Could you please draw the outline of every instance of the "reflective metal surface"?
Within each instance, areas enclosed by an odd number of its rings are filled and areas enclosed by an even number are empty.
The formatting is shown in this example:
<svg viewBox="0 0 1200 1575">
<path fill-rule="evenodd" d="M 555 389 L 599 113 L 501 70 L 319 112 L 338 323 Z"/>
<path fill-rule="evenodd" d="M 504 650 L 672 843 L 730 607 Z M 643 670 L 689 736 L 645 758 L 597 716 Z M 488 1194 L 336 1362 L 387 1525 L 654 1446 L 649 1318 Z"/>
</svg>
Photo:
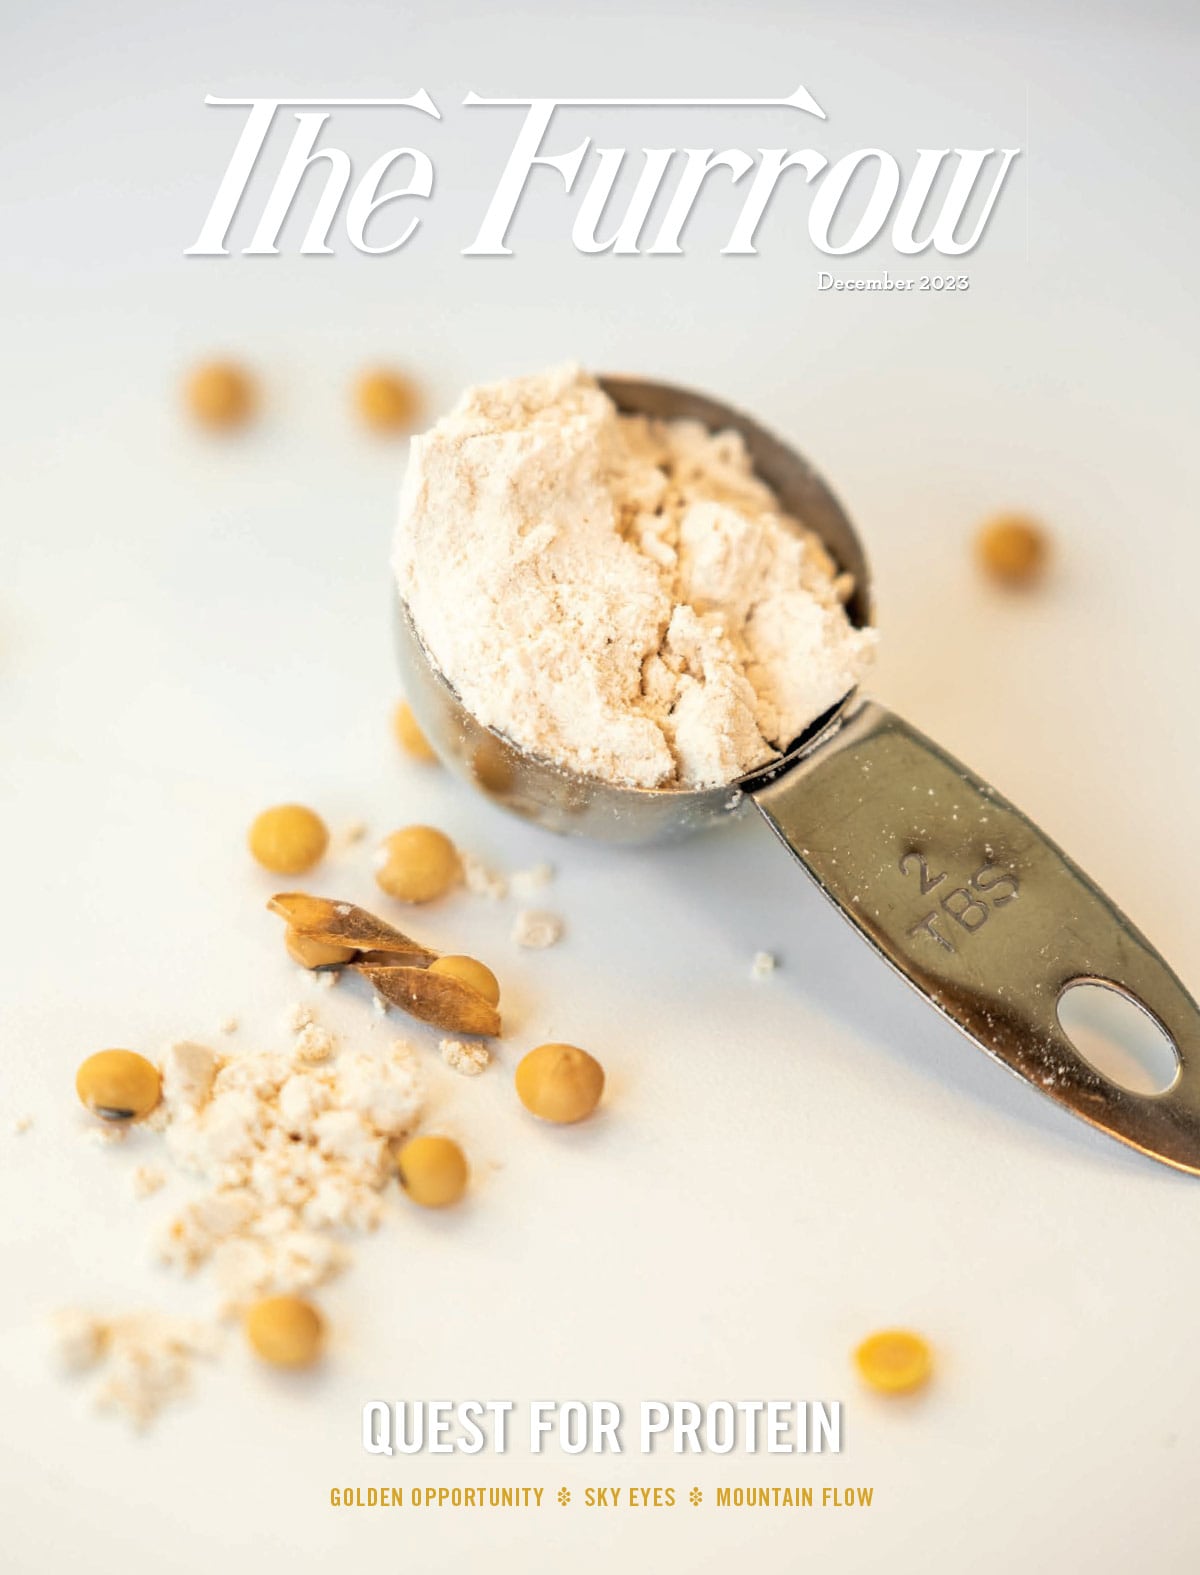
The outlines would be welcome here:
<svg viewBox="0 0 1200 1575">
<path fill-rule="evenodd" d="M 1150 943 L 1065 854 L 1016 808 L 907 723 L 872 702 L 862 702 L 848 711 L 820 748 L 755 797 L 758 807 L 784 844 L 878 952 L 937 1008 L 986 1051 L 1061 1105 L 1122 1141 L 1181 1169 L 1200 1173 L 1200 1009 Z M 1160 1095 L 1133 1094 L 1107 1080 L 1078 1053 L 1058 1023 L 1057 1004 L 1067 986 L 1082 979 L 1114 984 L 1155 1018 L 1173 1043 L 1180 1064 L 1173 1085 Z"/>
<path fill-rule="evenodd" d="M 686 835 L 752 802 L 818 885 L 884 958 L 976 1044 L 1065 1108 L 1118 1139 L 1177 1168 L 1200 1174 L 1200 1008 L 1157 952 L 1085 875 L 1020 812 L 908 724 L 876 704 L 848 696 L 769 768 L 719 790 L 636 790 L 580 777 L 526 754 L 473 718 L 429 658 L 403 605 L 396 630 L 404 688 L 420 724 L 446 762 L 503 807 L 552 830 L 635 844 Z M 858 626 L 871 621 L 868 566 L 857 536 L 840 504 L 807 462 L 737 411 L 689 391 L 628 378 L 602 378 L 603 385 L 621 410 L 739 430 L 761 476 L 774 488 L 785 509 L 815 530 L 857 586 L 847 610 Z M 1106 1079 L 1078 1054 L 1057 1021 L 1057 1003 L 1065 987 L 1082 979 L 1112 984 L 1149 1012 L 1169 1035 L 1181 1064 L 1171 1089 L 1159 1095 L 1133 1094 Z"/>
</svg>

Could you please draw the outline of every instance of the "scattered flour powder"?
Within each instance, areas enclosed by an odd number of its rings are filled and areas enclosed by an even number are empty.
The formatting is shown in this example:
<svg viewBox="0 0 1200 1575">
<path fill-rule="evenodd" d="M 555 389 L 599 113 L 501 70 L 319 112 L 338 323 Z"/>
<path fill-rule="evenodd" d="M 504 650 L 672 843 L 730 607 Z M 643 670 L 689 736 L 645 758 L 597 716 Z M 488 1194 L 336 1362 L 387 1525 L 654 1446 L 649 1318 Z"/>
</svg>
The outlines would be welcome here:
<svg viewBox="0 0 1200 1575">
<path fill-rule="evenodd" d="M 58 1361 L 66 1371 L 76 1373 L 96 1371 L 99 1375 L 93 1396 L 98 1407 L 118 1411 L 139 1427 L 147 1426 L 163 1407 L 189 1393 L 195 1359 L 213 1357 L 219 1345 L 219 1332 L 207 1323 L 151 1311 L 106 1318 L 80 1309 L 66 1309 L 55 1316 L 53 1330 Z"/>
<path fill-rule="evenodd" d="M 402 1041 L 383 1054 L 369 1054 L 330 1047 L 314 1062 L 311 1041 L 320 1026 L 306 1014 L 296 1021 L 293 1053 L 259 1052 L 222 1059 L 209 1050 L 204 1075 L 199 1075 L 200 1045 L 173 1046 L 164 1062 L 164 1100 L 169 1118 L 165 1134 L 166 1151 L 178 1167 L 203 1181 L 200 1193 L 169 1220 L 158 1241 L 161 1258 L 186 1271 L 209 1265 L 225 1309 L 234 1312 L 259 1295 L 306 1292 L 340 1271 L 348 1256 L 342 1233 L 374 1229 L 382 1215 L 382 1190 L 393 1172 L 389 1148 L 415 1128 L 422 1110 L 422 1090 L 409 1047 Z M 182 1078 L 175 1070 L 185 1055 L 192 1064 Z"/>
<path fill-rule="evenodd" d="M 852 626 L 842 605 L 851 588 L 813 534 L 783 514 L 772 491 L 756 477 L 737 433 L 711 433 L 698 424 L 622 416 L 591 375 L 569 366 L 468 390 L 453 411 L 414 443 L 402 491 L 394 564 L 400 590 L 430 655 L 475 717 L 539 758 L 614 783 L 643 787 L 724 785 L 770 760 L 857 683 L 870 660 L 876 635 Z"/>
<path fill-rule="evenodd" d="M 163 1101 L 141 1126 L 161 1133 L 165 1158 L 192 1180 L 191 1197 L 168 1215 L 156 1234 L 159 1259 L 188 1274 L 207 1268 L 217 1289 L 221 1314 L 234 1315 L 259 1296 L 305 1293 L 339 1273 L 351 1260 L 347 1237 L 375 1228 L 383 1216 L 383 1190 L 394 1175 L 393 1147 L 418 1126 L 424 1095 L 410 1046 L 399 1040 L 382 1052 L 367 1053 L 341 1048 L 306 1006 L 291 1013 L 291 1051 L 251 1050 L 228 1056 L 193 1040 L 174 1043 L 162 1058 Z M 145 1426 L 167 1404 L 187 1392 L 195 1357 L 212 1355 L 220 1332 L 215 1322 L 184 1320 L 149 1311 L 110 1317 L 73 1307 L 58 1315 L 54 1330 L 60 1362 L 71 1371 L 97 1370 L 96 1400 Z M 161 1167 L 142 1164 L 131 1175 L 135 1196 L 148 1196 L 169 1179 Z"/>
</svg>

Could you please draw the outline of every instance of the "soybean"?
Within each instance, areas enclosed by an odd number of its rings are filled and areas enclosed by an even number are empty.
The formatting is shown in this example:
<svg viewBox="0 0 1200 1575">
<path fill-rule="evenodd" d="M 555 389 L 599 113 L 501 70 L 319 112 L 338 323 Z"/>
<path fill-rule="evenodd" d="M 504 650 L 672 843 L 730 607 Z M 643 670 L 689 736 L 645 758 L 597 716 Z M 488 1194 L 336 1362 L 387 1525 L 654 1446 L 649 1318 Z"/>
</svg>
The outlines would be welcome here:
<svg viewBox="0 0 1200 1575">
<path fill-rule="evenodd" d="M 289 925 L 285 933 L 286 949 L 294 961 L 308 969 L 339 966 L 353 959 L 357 954 L 355 948 L 324 942 L 301 933 Z"/>
<path fill-rule="evenodd" d="M 932 1369 L 932 1355 L 927 1342 L 918 1334 L 902 1329 L 889 1329 L 875 1333 L 863 1341 L 854 1352 L 854 1361 L 861 1377 L 872 1388 L 881 1393 L 892 1394 L 910 1393 L 922 1387 L 929 1379 Z"/>
<path fill-rule="evenodd" d="M 395 707 L 392 719 L 393 733 L 398 743 L 412 758 L 428 764 L 436 764 L 439 758 L 417 723 L 410 705 L 405 701 L 400 701 Z"/>
<path fill-rule="evenodd" d="M 316 1307 L 301 1296 L 281 1295 L 259 1300 L 249 1307 L 244 1318 L 245 1334 L 257 1357 L 272 1365 L 292 1369 L 311 1366 L 320 1356 L 324 1344 L 325 1330 L 324 1321 Z"/>
<path fill-rule="evenodd" d="M 437 958 L 430 966 L 429 971 L 455 978 L 477 992 L 492 1006 L 498 1006 L 500 998 L 500 989 L 498 981 L 490 969 L 481 962 L 468 956 L 450 954 Z"/>
<path fill-rule="evenodd" d="M 1043 577 L 1049 557 L 1049 541 L 1044 528 L 1031 518 L 1021 515 L 1001 515 L 986 523 L 977 536 L 976 547 L 981 566 L 990 578 L 1010 588 L 1030 587 Z"/>
<path fill-rule="evenodd" d="M 257 399 L 254 381 L 244 369 L 231 362 L 210 362 L 199 366 L 189 375 L 185 388 L 185 397 L 191 413 L 199 423 L 212 429 L 231 429 L 244 425 L 253 415 Z"/>
<path fill-rule="evenodd" d="M 457 1202 L 466 1190 L 469 1173 L 466 1159 L 459 1145 L 451 1139 L 443 1136 L 426 1135 L 411 1139 L 401 1149 L 397 1157 L 397 1167 L 400 1184 L 413 1201 L 425 1207 L 443 1207 Z"/>
<path fill-rule="evenodd" d="M 159 1103 L 161 1096 L 161 1077 L 157 1068 L 143 1056 L 125 1049 L 110 1049 L 93 1054 L 80 1065 L 76 1075 L 76 1089 L 81 1102 L 96 1115 L 105 1120 L 115 1122 L 135 1121 L 148 1115 Z"/>
<path fill-rule="evenodd" d="M 562 1043 L 546 1043 L 529 1052 L 518 1065 L 515 1076 L 516 1090 L 521 1101 L 532 1114 L 546 1121 L 561 1124 L 573 1123 L 583 1119 L 594 1111 L 602 1096 L 605 1078 L 603 1069 L 599 1062 L 587 1052 L 575 1046 Z"/>
<path fill-rule="evenodd" d="M 306 872 L 319 862 L 328 847 L 329 836 L 324 821 L 311 809 L 297 804 L 283 804 L 264 811 L 253 821 L 248 834 L 248 845 L 253 856 L 259 864 L 273 873 L 292 875 Z"/>
<path fill-rule="evenodd" d="M 386 838 L 380 850 L 376 879 L 381 888 L 391 896 L 405 902 L 422 903 L 439 898 L 458 883 L 462 875 L 461 861 L 454 845 L 443 833 L 429 826 L 414 825 L 395 832 Z"/>
</svg>

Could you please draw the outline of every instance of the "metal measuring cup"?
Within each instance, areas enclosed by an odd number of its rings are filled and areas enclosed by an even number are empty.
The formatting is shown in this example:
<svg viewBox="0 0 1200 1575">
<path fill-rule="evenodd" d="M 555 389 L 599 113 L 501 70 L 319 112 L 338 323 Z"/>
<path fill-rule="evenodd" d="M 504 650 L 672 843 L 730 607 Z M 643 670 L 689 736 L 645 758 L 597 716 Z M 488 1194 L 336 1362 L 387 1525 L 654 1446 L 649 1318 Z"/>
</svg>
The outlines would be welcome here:
<svg viewBox="0 0 1200 1575">
<path fill-rule="evenodd" d="M 634 845 L 666 840 L 715 824 L 749 801 L 797 861 L 880 955 L 977 1045 L 1057 1103 L 1128 1145 L 1180 1169 L 1200 1175 L 1200 1093 L 1193 1087 L 1192 1058 L 1200 1065 L 1200 1008 L 1161 956 L 1082 871 L 1021 812 L 916 729 L 880 705 L 853 692 L 796 740 L 779 760 L 729 786 L 707 790 L 626 788 L 573 774 L 528 754 L 471 716 L 425 649 L 403 602 L 396 625 L 404 689 L 419 723 L 445 762 L 504 808 L 554 831 Z M 858 537 L 835 496 L 805 460 L 738 411 L 691 391 L 642 380 L 605 376 L 599 381 L 621 411 L 741 433 L 758 475 L 774 489 L 784 510 L 814 530 L 856 587 L 846 609 L 858 627 L 872 622 L 868 565 Z M 1058 1001 L 1068 987 L 1079 982 L 1109 985 L 1146 1011 L 1172 1042 L 1179 1064 L 1171 1087 L 1159 1094 L 1136 1094 L 1104 1078 L 1075 1048 L 1058 1020 Z"/>
</svg>

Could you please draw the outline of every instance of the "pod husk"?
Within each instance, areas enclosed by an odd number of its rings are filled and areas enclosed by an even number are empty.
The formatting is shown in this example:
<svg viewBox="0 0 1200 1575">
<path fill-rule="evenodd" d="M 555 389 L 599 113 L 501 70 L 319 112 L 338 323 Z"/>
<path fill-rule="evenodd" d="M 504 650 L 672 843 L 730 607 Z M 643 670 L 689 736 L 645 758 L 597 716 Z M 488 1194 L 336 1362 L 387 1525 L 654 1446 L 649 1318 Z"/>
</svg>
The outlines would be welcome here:
<svg viewBox="0 0 1200 1575">
<path fill-rule="evenodd" d="M 384 953 L 395 962 L 422 968 L 437 959 L 438 953 L 424 947 L 374 915 L 353 904 L 299 893 L 282 893 L 271 897 L 267 906 L 303 936 L 326 944 L 345 946 L 360 952 Z"/>
<path fill-rule="evenodd" d="M 354 963 L 370 966 L 410 966 L 419 967 L 428 965 L 413 961 L 413 953 L 399 953 L 393 950 L 379 949 L 370 949 L 360 953 L 353 959 Z"/>
<path fill-rule="evenodd" d="M 499 1013 L 483 996 L 459 980 L 448 975 L 428 972 L 427 968 L 359 962 L 349 965 L 368 979 L 381 997 L 417 1018 L 449 1032 L 489 1036 L 498 1036 L 502 1028 Z"/>
</svg>

